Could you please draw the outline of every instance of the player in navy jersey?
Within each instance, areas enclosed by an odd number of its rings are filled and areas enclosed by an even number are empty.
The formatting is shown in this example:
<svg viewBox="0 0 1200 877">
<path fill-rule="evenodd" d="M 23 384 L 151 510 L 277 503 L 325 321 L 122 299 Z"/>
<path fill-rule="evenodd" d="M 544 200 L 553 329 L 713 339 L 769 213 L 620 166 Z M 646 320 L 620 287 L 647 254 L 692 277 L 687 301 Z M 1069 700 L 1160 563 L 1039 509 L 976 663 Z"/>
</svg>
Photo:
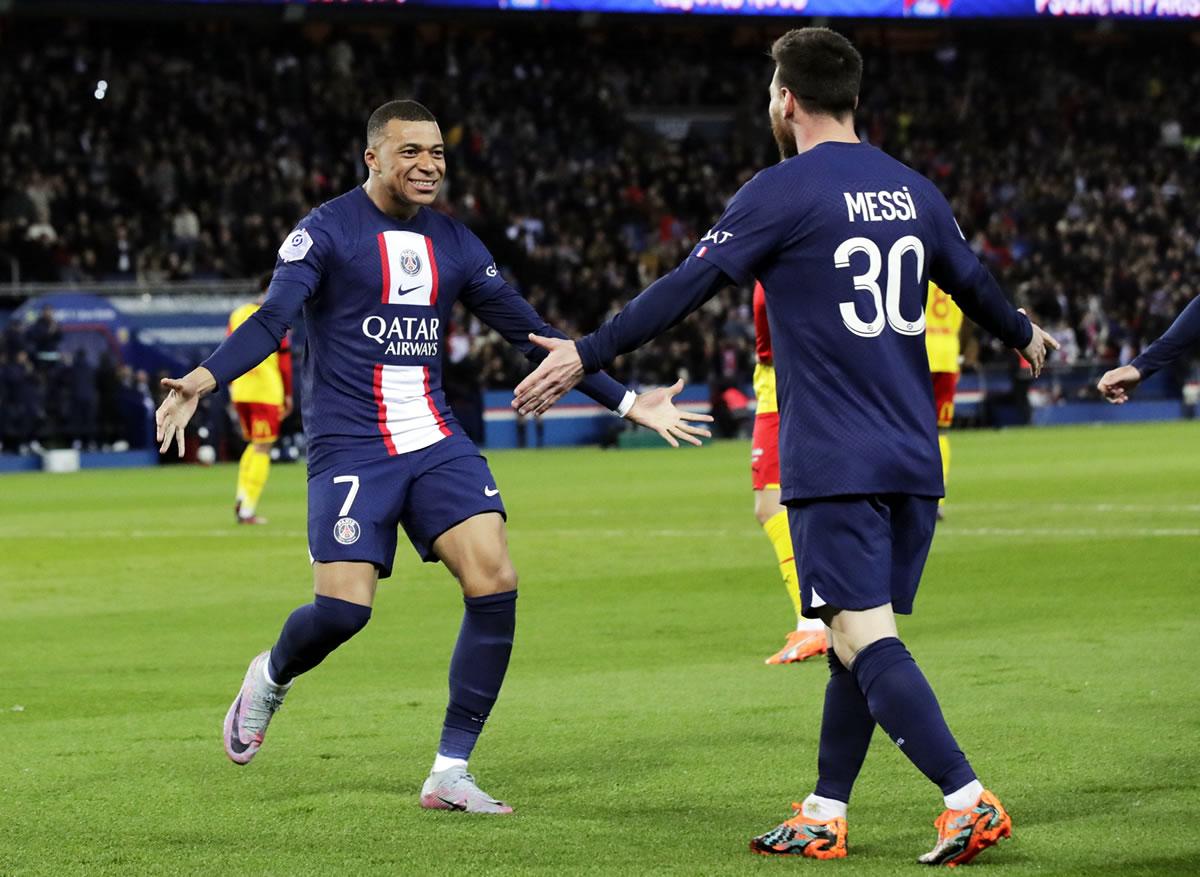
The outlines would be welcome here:
<svg viewBox="0 0 1200 877">
<path fill-rule="evenodd" d="M 301 309 L 306 323 L 304 419 L 308 438 L 308 539 L 314 574 L 314 601 L 290 614 L 274 647 L 254 658 L 224 722 L 225 749 L 232 761 L 246 765 L 259 750 L 269 722 L 294 681 L 367 624 L 379 579 L 391 575 L 399 524 L 424 561 L 442 560 L 459 581 L 466 609 L 450 666 L 450 696 L 437 755 L 419 800 L 424 808 L 506 814 L 512 809 L 479 789 L 466 764 L 501 687 L 512 649 L 517 580 L 507 549 L 504 505 L 486 462 L 455 420 L 441 389 L 442 337 L 456 299 L 536 361 L 545 355 L 527 336 L 552 330 L 501 276 L 484 245 L 460 223 L 431 209 L 446 171 L 442 136 L 433 114 L 415 101 L 393 101 L 374 111 L 367 125 L 367 182 L 306 215 L 281 246 L 266 301 L 199 367 L 182 379 L 162 381 L 171 391 L 156 415 L 162 451 L 176 440 L 182 453 L 184 429 L 201 397 L 244 373 L 274 351 Z M 636 395 L 603 374 L 582 385 L 585 392 L 617 413 L 658 432 L 671 444 L 709 434 L 692 422 L 711 418 L 679 412 L 670 401 L 682 385 Z"/>
<path fill-rule="evenodd" d="M 1191 301 L 1162 336 L 1155 341 L 1131 363 L 1106 372 L 1098 383 L 1098 390 L 1109 401 L 1115 404 L 1123 404 L 1128 401 L 1129 395 L 1142 381 L 1161 369 L 1175 362 L 1185 353 L 1200 343 L 1200 295 Z"/>
<path fill-rule="evenodd" d="M 938 841 L 920 862 L 959 865 L 1011 833 L 1011 821 L 994 795 L 985 790 L 947 727 L 930 686 L 898 636 L 894 615 L 909 613 L 931 541 L 943 486 L 925 342 L 923 307 L 930 278 L 954 297 L 968 317 L 1023 353 L 1038 374 L 1053 340 L 1012 306 L 964 240 L 941 193 L 921 175 L 858 139 L 852 122 L 863 65 L 850 41 L 824 28 L 806 28 L 784 34 L 771 48 L 776 70 L 771 82 L 769 117 L 784 160 L 756 175 L 735 194 L 724 214 L 679 267 L 656 282 L 594 333 L 576 342 L 537 338 L 551 353 L 519 387 L 513 405 L 529 414 L 542 411 L 583 376 L 667 330 L 725 286 L 759 280 L 764 288 L 776 363 L 780 412 L 781 495 L 787 509 L 802 589 L 803 613 L 824 621 L 832 647 L 820 740 L 817 787 L 789 820 L 750 842 L 755 852 L 827 858 L 846 856 L 846 805 L 877 723 L 943 794 L 946 811 L 937 819 Z"/>
</svg>

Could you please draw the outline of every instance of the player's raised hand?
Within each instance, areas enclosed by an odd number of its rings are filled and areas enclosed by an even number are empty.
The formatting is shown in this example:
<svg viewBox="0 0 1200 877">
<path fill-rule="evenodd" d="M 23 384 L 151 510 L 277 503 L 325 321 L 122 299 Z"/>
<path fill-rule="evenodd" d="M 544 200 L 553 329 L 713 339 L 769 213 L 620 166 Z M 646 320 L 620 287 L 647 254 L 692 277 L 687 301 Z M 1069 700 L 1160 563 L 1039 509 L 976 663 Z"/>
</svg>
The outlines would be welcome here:
<svg viewBox="0 0 1200 877">
<path fill-rule="evenodd" d="M 708 415 L 684 411 L 675 406 L 672 400 L 685 386 L 681 378 L 672 387 L 661 387 L 639 394 L 629 412 L 625 415 L 628 420 L 655 431 L 672 447 L 679 447 L 678 438 L 698 446 L 702 437 L 712 437 L 709 429 L 692 424 L 712 422 L 713 418 Z"/>
<path fill-rule="evenodd" d="M 547 356 L 516 388 L 512 405 L 520 414 L 528 416 L 542 414 L 583 379 L 585 372 L 574 342 L 566 339 L 552 338 L 529 334 L 530 342 L 549 351 Z"/>
<path fill-rule="evenodd" d="M 1049 350 L 1060 350 L 1060 344 L 1048 333 L 1035 323 L 1031 321 L 1032 335 L 1030 343 L 1020 351 L 1022 355 L 1030 363 L 1033 378 L 1037 378 L 1041 372 L 1048 354 Z M 1021 308 L 1018 312 L 1025 314 L 1025 309 Z"/>
<path fill-rule="evenodd" d="M 1113 404 L 1123 404 L 1129 399 L 1129 394 L 1135 389 L 1142 379 L 1140 371 L 1132 365 L 1124 365 L 1105 373 L 1098 382 L 1097 388 L 1103 397 Z"/>
<path fill-rule="evenodd" d="M 165 453 L 173 441 L 177 442 L 178 454 L 181 458 L 184 453 L 184 439 L 186 426 L 195 412 L 200 398 L 215 387 L 216 381 L 208 370 L 200 366 L 182 379 L 163 378 L 160 384 L 170 391 L 156 412 L 156 438 L 160 443 L 160 453 Z"/>
</svg>

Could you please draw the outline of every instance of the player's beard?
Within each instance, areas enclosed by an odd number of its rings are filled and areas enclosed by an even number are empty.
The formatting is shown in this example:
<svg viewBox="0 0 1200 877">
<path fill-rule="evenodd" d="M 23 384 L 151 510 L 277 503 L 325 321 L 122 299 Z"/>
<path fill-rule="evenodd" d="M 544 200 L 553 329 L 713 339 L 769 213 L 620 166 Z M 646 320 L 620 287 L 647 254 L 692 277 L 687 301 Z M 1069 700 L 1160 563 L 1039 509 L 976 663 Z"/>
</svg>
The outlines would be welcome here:
<svg viewBox="0 0 1200 877">
<path fill-rule="evenodd" d="M 780 152 L 781 160 L 785 160 L 798 155 L 799 151 L 794 136 L 784 119 L 772 113 L 770 119 L 772 132 Z"/>
</svg>

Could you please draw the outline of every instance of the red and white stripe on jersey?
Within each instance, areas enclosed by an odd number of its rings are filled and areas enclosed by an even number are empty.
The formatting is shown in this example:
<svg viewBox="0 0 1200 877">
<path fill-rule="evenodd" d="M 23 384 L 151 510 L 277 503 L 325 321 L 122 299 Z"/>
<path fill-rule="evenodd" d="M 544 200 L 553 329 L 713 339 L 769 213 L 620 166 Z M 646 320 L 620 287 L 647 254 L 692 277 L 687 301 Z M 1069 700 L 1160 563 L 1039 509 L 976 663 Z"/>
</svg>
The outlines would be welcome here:
<svg viewBox="0 0 1200 877">
<path fill-rule="evenodd" d="M 378 425 L 390 455 L 403 454 L 431 446 L 452 433 L 439 412 L 430 394 L 429 369 L 424 366 L 401 366 L 376 364 L 374 374 L 374 391 L 378 412 Z"/>
<path fill-rule="evenodd" d="M 414 232 L 391 230 L 380 233 L 377 237 L 381 259 L 382 273 L 381 301 L 385 304 L 401 304 L 419 306 L 431 306 L 436 304 L 438 291 L 438 271 L 431 238 Z"/>
</svg>

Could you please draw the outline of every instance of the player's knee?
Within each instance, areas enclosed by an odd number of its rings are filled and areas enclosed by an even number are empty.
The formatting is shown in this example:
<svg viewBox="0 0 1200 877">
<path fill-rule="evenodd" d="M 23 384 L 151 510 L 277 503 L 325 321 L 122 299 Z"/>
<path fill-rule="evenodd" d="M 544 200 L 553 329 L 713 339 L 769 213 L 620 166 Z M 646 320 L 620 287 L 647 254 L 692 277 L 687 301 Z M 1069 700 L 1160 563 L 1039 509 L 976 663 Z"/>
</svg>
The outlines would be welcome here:
<svg viewBox="0 0 1200 877">
<path fill-rule="evenodd" d="M 343 641 L 348 640 L 364 628 L 370 619 L 372 612 L 371 607 L 317 594 L 314 601 L 322 629 L 338 637 Z"/>
<path fill-rule="evenodd" d="M 517 590 L 518 575 L 511 561 L 506 557 L 475 563 L 458 577 L 464 593 L 468 596 L 480 596 Z"/>
</svg>

